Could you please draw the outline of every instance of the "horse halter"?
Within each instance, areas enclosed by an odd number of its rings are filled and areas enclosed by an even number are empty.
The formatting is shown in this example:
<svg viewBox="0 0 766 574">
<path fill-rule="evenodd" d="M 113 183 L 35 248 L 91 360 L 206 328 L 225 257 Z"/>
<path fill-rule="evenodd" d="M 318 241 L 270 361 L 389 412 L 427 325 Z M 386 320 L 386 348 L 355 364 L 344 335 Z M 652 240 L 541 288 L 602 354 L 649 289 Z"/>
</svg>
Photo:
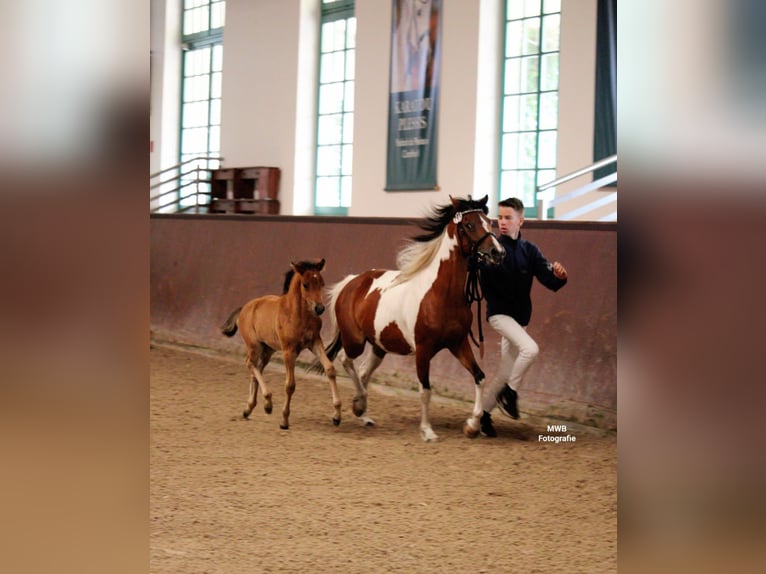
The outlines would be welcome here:
<svg viewBox="0 0 766 574">
<path fill-rule="evenodd" d="M 462 211 L 457 211 L 453 217 L 453 221 L 457 226 L 459 234 L 461 232 L 467 236 L 469 240 L 473 242 L 469 256 L 476 256 L 480 259 L 486 259 L 486 255 L 478 252 L 478 246 L 488 237 L 494 234 L 490 231 L 487 232 L 475 241 L 470 238 L 462 229 L 463 229 L 462 219 L 465 214 L 477 212 L 484 214 L 484 210 L 479 208 Z M 461 252 L 462 250 L 462 244 L 461 246 Z"/>
</svg>

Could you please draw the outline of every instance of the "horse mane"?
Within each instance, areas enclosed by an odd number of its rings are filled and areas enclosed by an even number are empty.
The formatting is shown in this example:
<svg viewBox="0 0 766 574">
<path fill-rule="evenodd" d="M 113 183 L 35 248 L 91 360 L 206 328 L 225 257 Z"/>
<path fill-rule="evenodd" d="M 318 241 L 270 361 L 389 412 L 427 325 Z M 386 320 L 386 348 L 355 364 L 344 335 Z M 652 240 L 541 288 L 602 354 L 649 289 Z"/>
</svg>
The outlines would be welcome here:
<svg viewBox="0 0 766 574">
<path fill-rule="evenodd" d="M 418 272 L 429 265 L 438 252 L 441 236 L 456 213 L 480 208 L 485 214 L 489 213 L 485 202 L 477 201 L 472 199 L 454 198 L 456 205 L 450 203 L 434 207 L 426 216 L 419 226 L 425 233 L 412 237 L 407 244 L 397 255 L 397 266 L 400 272 L 395 281 L 396 284 L 406 281 Z"/>
<path fill-rule="evenodd" d="M 324 258 L 320 261 L 314 261 L 306 260 L 293 263 L 293 266 L 285 273 L 283 287 L 283 294 L 285 294 L 289 291 L 290 285 L 295 274 L 295 268 L 299 269 L 300 273 L 304 273 L 308 270 L 314 270 L 321 271 L 324 266 L 325 262 Z"/>
</svg>

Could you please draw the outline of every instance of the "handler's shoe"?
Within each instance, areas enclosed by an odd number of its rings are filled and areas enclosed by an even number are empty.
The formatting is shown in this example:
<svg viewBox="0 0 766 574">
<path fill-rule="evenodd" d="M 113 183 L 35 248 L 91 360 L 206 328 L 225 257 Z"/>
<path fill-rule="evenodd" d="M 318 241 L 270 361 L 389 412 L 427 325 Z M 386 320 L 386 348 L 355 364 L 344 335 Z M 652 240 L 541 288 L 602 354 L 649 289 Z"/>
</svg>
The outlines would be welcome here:
<svg viewBox="0 0 766 574">
<path fill-rule="evenodd" d="M 502 412 L 513 419 L 519 419 L 519 414 L 517 406 L 517 392 L 507 385 L 506 384 L 502 391 L 497 396 L 498 406 Z"/>
<path fill-rule="evenodd" d="M 486 411 L 484 411 L 480 420 L 481 428 L 481 434 L 489 438 L 493 438 L 497 437 L 497 433 L 493 426 L 490 414 Z"/>
</svg>

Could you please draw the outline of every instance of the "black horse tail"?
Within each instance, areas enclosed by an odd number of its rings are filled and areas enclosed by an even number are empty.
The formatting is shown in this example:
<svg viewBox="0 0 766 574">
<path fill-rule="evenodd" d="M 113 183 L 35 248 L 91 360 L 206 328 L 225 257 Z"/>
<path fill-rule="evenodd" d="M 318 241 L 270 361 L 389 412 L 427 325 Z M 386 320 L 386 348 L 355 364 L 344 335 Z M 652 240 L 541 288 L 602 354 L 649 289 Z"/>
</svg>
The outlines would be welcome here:
<svg viewBox="0 0 766 574">
<path fill-rule="evenodd" d="M 326 354 L 331 361 L 335 359 L 342 347 L 342 344 L 340 334 L 340 330 L 337 330 L 334 337 L 332 341 L 325 349 Z"/>
<path fill-rule="evenodd" d="M 241 311 L 242 307 L 239 307 L 232 312 L 224 324 L 221 328 L 223 334 L 228 337 L 232 337 L 237 331 L 237 320 Z"/>
</svg>

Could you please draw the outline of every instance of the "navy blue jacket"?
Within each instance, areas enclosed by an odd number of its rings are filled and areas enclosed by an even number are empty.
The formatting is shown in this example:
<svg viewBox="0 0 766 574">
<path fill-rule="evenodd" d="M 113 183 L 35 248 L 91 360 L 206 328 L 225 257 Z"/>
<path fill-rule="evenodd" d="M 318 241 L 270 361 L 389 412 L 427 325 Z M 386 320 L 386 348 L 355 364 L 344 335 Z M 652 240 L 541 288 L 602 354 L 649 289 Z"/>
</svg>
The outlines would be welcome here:
<svg viewBox="0 0 766 574">
<path fill-rule="evenodd" d="M 506 251 L 503 262 L 498 266 L 480 263 L 480 283 L 487 302 L 487 318 L 499 314 L 511 316 L 522 326 L 528 326 L 532 311 L 531 292 L 533 277 L 549 289 L 556 291 L 567 283 L 567 279 L 557 279 L 553 273 L 551 264 L 547 261 L 536 245 L 522 238 L 520 233 L 518 239 L 514 240 L 504 234 L 497 237 Z"/>
</svg>

